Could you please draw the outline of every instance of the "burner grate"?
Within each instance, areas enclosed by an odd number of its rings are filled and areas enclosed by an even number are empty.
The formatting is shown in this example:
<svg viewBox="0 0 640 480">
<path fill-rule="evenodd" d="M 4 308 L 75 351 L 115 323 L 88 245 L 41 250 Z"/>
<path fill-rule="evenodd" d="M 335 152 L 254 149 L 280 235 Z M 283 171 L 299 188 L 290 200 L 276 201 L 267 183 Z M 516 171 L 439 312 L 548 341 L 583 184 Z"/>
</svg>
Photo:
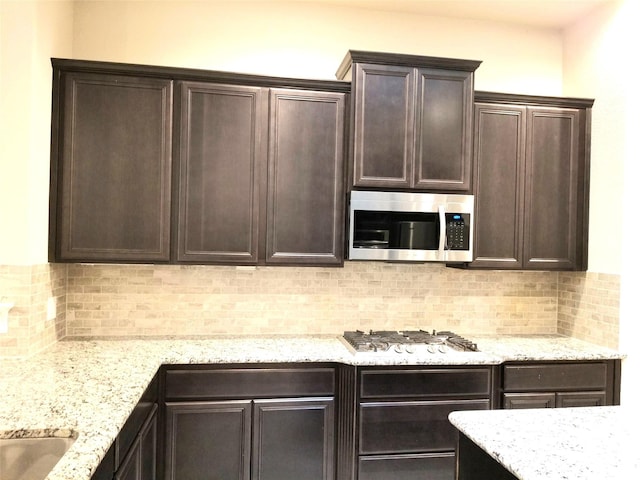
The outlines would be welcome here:
<svg viewBox="0 0 640 480">
<path fill-rule="evenodd" d="M 399 353 L 414 353 L 418 347 L 425 347 L 429 353 L 445 353 L 450 350 L 478 352 L 477 344 L 450 331 L 439 331 L 433 330 L 431 333 L 425 330 L 405 331 L 391 331 L 383 330 L 377 331 L 371 330 L 367 333 L 363 331 L 358 330 L 344 332 L 343 338 L 358 352 L 376 352 L 395 351 Z"/>
</svg>

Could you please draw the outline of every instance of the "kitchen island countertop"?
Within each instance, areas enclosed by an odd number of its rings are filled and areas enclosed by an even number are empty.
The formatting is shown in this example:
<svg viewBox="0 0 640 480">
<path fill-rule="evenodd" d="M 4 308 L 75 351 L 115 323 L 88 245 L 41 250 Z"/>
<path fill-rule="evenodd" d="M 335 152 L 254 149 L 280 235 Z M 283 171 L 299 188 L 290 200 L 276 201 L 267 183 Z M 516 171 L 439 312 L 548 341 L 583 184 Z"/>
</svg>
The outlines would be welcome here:
<svg viewBox="0 0 640 480">
<path fill-rule="evenodd" d="M 297 362 L 335 362 L 354 365 L 494 365 L 513 360 L 590 360 L 623 358 L 619 352 L 559 335 L 509 336 L 472 336 L 482 352 L 417 355 L 402 354 L 386 355 L 363 354 L 353 355 L 336 335 L 283 336 L 235 336 L 119 339 L 78 339 L 61 341 L 38 354 L 23 360 L 0 360 L 0 438 L 12 438 L 24 436 L 77 436 L 75 442 L 48 476 L 47 480 L 88 480 L 115 438 L 145 389 L 162 364 Z"/>
<path fill-rule="evenodd" d="M 449 416 L 450 422 L 491 457 L 520 480 L 627 480 L 640 478 L 640 453 L 634 440 L 640 425 L 635 409 L 619 406 L 551 409 L 533 409 L 453 412 Z"/>
</svg>

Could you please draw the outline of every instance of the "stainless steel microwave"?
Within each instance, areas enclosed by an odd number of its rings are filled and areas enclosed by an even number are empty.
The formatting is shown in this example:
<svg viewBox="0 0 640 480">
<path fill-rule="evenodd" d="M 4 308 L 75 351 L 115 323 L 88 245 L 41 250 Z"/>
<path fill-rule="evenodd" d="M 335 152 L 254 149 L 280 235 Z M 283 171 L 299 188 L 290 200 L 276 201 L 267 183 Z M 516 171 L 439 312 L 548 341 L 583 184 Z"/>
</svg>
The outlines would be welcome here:
<svg viewBox="0 0 640 480">
<path fill-rule="evenodd" d="M 473 258 L 473 241 L 474 195 L 393 192 L 385 191 L 352 191 L 350 194 L 348 256 L 349 260 L 363 260 L 437 262 L 458 263 L 471 262 Z"/>
</svg>

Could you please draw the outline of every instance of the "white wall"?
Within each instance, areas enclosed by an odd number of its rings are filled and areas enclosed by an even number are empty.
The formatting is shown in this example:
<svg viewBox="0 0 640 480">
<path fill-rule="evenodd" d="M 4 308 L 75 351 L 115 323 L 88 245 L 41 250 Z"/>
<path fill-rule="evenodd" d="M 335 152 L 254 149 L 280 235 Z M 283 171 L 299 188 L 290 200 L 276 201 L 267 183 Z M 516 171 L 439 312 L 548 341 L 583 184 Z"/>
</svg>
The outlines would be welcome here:
<svg viewBox="0 0 640 480">
<path fill-rule="evenodd" d="M 638 133 L 640 129 L 640 120 L 637 114 L 640 104 L 637 94 L 634 71 L 629 54 L 632 45 L 639 45 L 638 22 L 640 18 L 640 3 L 635 0 L 622 0 L 612 5 L 603 7 L 566 32 L 565 43 L 565 84 L 577 92 L 592 92 L 596 99 L 593 112 L 590 238 L 590 271 L 621 273 L 620 324 L 620 349 L 629 355 L 623 363 L 622 403 L 636 401 L 640 392 L 640 383 L 629 379 L 637 379 L 640 374 L 640 357 L 633 345 L 640 334 L 638 318 L 640 303 L 638 292 L 640 261 L 637 254 L 637 243 L 634 239 L 636 227 L 638 180 L 640 176 Z"/>
<path fill-rule="evenodd" d="M 592 130 L 592 152 L 590 202 L 590 228 L 589 237 L 590 247 L 589 270 L 598 272 L 620 273 L 622 262 L 623 214 L 622 209 L 624 168 L 625 160 L 625 118 L 627 114 L 627 102 L 631 95 L 632 82 L 622 72 L 625 38 L 631 28 L 631 18 L 626 15 L 621 3 L 603 7 L 582 19 L 580 23 L 567 30 L 565 37 L 565 90 L 572 90 L 576 95 L 588 96 L 596 99 L 593 109 Z M 628 0 L 626 5 L 631 5 L 636 0 Z"/>
<path fill-rule="evenodd" d="M 295 3 L 279 2 L 219 1 L 211 0 L 206 2 L 174 1 L 121 2 L 117 1 L 81 2 L 77 5 L 74 38 L 74 56 L 81 58 L 216 69 L 273 75 L 333 79 L 336 70 L 348 49 L 386 51 L 484 60 L 477 81 L 478 88 L 557 94 L 561 93 L 562 69 L 561 37 L 559 33 L 505 24 L 384 12 L 301 2 Z"/>
<path fill-rule="evenodd" d="M 70 56 L 72 52 L 73 3 L 69 1 L 41 2 L 0 0 L 0 240 L 0 264 L 18 265 L 44 263 L 47 259 L 47 246 L 51 89 L 51 73 L 50 56 Z"/>
</svg>

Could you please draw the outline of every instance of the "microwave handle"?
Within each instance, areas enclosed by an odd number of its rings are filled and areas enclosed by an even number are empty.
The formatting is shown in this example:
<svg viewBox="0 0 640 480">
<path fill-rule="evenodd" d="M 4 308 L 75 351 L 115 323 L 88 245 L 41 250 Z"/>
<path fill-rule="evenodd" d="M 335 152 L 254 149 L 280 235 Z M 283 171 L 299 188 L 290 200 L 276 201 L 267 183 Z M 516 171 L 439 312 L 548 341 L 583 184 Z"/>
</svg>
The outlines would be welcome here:
<svg viewBox="0 0 640 480">
<path fill-rule="evenodd" d="M 446 220 L 444 205 L 439 205 L 438 208 L 439 221 L 440 225 L 439 246 L 439 250 L 440 256 L 443 260 L 444 258 L 447 247 Z"/>
</svg>

